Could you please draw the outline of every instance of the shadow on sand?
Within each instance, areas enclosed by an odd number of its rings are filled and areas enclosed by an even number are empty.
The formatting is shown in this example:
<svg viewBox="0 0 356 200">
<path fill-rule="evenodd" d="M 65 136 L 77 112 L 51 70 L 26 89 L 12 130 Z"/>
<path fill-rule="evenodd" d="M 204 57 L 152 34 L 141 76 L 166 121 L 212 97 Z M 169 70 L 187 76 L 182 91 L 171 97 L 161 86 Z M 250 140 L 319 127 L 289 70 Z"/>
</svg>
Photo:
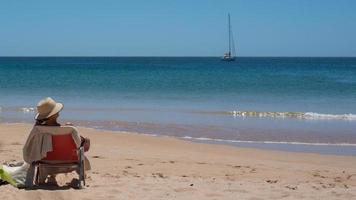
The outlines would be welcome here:
<svg viewBox="0 0 356 200">
<path fill-rule="evenodd" d="M 38 186 L 34 186 L 30 188 L 23 188 L 26 190 L 47 190 L 51 191 L 60 190 L 78 189 L 79 188 L 75 188 L 71 186 L 65 185 L 67 186 L 63 186 L 47 185 L 40 185 Z"/>
</svg>

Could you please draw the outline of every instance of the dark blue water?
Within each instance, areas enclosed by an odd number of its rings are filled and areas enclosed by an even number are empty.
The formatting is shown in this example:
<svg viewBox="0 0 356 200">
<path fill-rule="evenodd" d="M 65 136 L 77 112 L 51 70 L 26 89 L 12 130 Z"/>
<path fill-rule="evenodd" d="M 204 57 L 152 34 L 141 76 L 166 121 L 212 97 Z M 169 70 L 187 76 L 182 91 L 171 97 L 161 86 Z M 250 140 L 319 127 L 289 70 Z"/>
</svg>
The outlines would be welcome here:
<svg viewBox="0 0 356 200">
<path fill-rule="evenodd" d="M 222 62 L 219 58 L 209 57 L 205 58 L 135 57 L 49 57 L 43 58 L 29 57 L 1 57 L 0 62 L 0 118 L 4 121 L 31 121 L 34 114 L 31 110 L 42 97 L 50 96 L 66 105 L 61 119 L 74 121 L 81 125 L 118 130 L 125 130 L 182 137 L 187 136 L 242 141 L 266 141 L 340 144 L 341 143 L 356 143 L 356 58 L 240 58 L 235 62 Z"/>
</svg>

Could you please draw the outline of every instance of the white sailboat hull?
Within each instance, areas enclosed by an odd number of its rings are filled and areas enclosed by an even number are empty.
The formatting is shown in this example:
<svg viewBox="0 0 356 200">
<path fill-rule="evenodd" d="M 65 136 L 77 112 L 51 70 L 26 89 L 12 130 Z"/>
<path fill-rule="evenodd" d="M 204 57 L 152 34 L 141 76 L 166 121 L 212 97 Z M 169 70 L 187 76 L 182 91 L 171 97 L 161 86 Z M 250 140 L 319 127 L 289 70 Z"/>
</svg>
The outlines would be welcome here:
<svg viewBox="0 0 356 200">
<path fill-rule="evenodd" d="M 224 57 L 220 59 L 223 61 L 235 61 L 235 58 L 233 57 Z"/>
</svg>

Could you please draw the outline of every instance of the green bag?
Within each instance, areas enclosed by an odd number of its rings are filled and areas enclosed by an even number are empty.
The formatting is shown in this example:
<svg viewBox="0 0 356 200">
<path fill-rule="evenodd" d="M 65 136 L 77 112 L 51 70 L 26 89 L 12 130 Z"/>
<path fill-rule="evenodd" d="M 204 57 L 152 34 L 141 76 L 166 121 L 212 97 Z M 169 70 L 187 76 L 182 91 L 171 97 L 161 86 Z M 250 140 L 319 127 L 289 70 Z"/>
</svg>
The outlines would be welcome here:
<svg viewBox="0 0 356 200">
<path fill-rule="evenodd" d="M 0 180 L 2 180 L 9 183 L 15 187 L 17 187 L 17 183 L 15 182 L 10 174 L 6 172 L 2 169 L 2 166 L 0 166 Z"/>
</svg>

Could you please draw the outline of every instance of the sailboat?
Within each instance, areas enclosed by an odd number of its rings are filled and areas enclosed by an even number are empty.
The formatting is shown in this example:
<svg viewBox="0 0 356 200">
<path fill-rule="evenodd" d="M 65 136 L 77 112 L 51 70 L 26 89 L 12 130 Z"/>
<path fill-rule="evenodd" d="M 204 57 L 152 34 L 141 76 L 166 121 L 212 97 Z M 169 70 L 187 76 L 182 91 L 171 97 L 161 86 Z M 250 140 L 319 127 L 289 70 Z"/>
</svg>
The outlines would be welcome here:
<svg viewBox="0 0 356 200">
<path fill-rule="evenodd" d="M 222 56 L 222 61 L 234 61 L 235 59 L 235 48 L 233 36 L 231 28 L 230 19 L 230 14 L 228 14 L 228 38 L 229 36 L 228 41 L 228 52 L 224 54 L 223 58 Z"/>
</svg>

